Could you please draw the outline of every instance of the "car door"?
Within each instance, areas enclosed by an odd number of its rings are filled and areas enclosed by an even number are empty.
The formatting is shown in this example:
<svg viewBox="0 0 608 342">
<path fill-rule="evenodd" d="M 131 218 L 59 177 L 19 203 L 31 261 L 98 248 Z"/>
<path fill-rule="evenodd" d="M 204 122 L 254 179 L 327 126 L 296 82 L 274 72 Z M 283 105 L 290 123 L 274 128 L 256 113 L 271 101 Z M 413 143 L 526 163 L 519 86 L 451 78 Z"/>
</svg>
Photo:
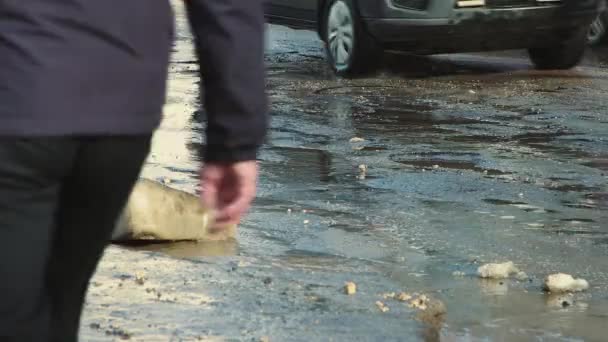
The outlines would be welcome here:
<svg viewBox="0 0 608 342">
<path fill-rule="evenodd" d="M 279 23 L 284 23 L 292 26 L 305 27 L 316 27 L 317 0 L 267 0 L 267 11 L 272 21 Z"/>
</svg>

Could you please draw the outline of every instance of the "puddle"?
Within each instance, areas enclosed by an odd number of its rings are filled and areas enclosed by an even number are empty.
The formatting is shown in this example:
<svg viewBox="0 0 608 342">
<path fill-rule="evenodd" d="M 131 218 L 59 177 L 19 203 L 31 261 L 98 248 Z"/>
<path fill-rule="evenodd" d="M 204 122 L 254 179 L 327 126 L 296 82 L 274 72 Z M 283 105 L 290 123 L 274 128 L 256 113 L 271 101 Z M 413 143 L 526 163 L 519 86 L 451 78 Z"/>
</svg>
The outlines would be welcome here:
<svg viewBox="0 0 608 342">
<path fill-rule="evenodd" d="M 187 241 L 181 242 L 175 242 L 171 243 L 167 242 L 150 243 L 142 242 L 136 242 L 122 245 L 129 248 L 130 250 L 155 252 L 165 254 L 175 258 L 180 258 L 189 259 L 193 258 L 216 257 L 235 256 L 238 252 L 238 244 L 236 240 L 232 240 L 230 241 L 198 242 L 191 242 Z"/>
<path fill-rule="evenodd" d="M 288 147 L 272 147 L 268 149 L 267 157 L 261 163 L 263 171 L 267 173 L 268 177 L 292 177 L 299 180 L 304 184 L 321 182 L 324 183 L 330 182 L 335 180 L 336 167 L 332 155 L 326 151 L 316 149 L 312 149 Z"/>
<path fill-rule="evenodd" d="M 586 166 L 588 167 L 595 168 L 596 168 L 603 171 L 608 171 L 608 159 L 599 159 L 597 160 L 592 161 L 588 162 L 582 164 Z"/>
<path fill-rule="evenodd" d="M 489 176 L 506 175 L 510 174 L 509 172 L 505 172 L 498 170 L 489 168 L 485 168 L 478 166 L 479 161 L 483 160 L 482 155 L 471 153 L 447 152 L 428 152 L 424 153 L 417 153 L 412 155 L 416 159 L 402 159 L 406 156 L 396 156 L 392 157 L 392 160 L 399 163 L 416 167 L 428 170 L 438 170 L 447 169 L 452 170 L 471 171 Z"/>
</svg>

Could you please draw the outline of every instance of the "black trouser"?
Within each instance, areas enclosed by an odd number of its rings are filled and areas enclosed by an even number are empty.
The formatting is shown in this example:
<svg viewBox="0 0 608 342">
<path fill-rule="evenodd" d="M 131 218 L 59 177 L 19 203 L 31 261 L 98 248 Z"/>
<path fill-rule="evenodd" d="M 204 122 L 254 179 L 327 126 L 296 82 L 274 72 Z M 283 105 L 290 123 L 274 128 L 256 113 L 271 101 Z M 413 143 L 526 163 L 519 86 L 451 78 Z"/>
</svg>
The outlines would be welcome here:
<svg viewBox="0 0 608 342">
<path fill-rule="evenodd" d="M 0 138 L 0 341 L 35 342 L 55 341 L 68 342 L 77 340 L 79 322 L 88 283 L 109 240 L 115 223 L 138 176 L 150 147 L 150 136 L 128 137 L 78 138 Z"/>
</svg>

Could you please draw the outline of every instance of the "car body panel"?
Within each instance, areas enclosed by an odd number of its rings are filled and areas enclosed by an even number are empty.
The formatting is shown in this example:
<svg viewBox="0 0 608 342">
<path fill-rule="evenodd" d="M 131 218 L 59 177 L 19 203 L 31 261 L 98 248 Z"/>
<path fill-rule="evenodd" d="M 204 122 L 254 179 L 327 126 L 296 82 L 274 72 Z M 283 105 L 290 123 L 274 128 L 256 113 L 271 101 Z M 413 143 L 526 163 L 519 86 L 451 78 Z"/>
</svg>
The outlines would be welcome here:
<svg viewBox="0 0 608 342">
<path fill-rule="evenodd" d="M 318 17 L 317 0 L 267 0 L 266 7 L 266 14 L 271 22 L 297 28 L 317 28 Z"/>
<path fill-rule="evenodd" d="M 514 5 L 510 7 L 506 5 L 501 6 L 497 5 L 493 6 L 489 5 L 483 7 L 461 8 L 457 8 L 456 4 L 457 0 L 429 0 L 425 10 L 417 10 L 404 8 L 394 5 L 392 0 L 379 0 L 375 1 L 365 0 L 357 0 L 357 5 L 359 9 L 361 17 L 366 18 L 425 19 L 435 19 L 439 18 L 457 20 L 460 15 L 464 12 L 481 13 L 506 11 L 511 12 L 516 12 L 522 9 L 554 7 L 559 7 L 566 11 L 597 11 L 599 0 L 562 0 L 561 3 L 544 2 L 540 2 L 533 0 L 524 0 L 527 4 Z M 523 0 L 514 0 L 513 3 L 517 3 Z"/>
<path fill-rule="evenodd" d="M 365 30 L 385 49 L 406 51 L 421 54 L 425 54 L 539 47 L 561 38 L 561 33 L 590 24 L 599 11 L 600 0 L 563 0 L 559 3 L 530 0 L 486 0 L 500 3 L 499 5 L 470 8 L 457 8 L 455 0 L 429 0 L 425 10 L 408 9 L 395 5 L 393 0 L 354 0 Z M 269 4 L 268 18 L 270 22 L 294 27 L 321 30 L 319 14 L 326 0 L 267 0 Z M 519 4 L 510 8 L 512 3 Z"/>
</svg>

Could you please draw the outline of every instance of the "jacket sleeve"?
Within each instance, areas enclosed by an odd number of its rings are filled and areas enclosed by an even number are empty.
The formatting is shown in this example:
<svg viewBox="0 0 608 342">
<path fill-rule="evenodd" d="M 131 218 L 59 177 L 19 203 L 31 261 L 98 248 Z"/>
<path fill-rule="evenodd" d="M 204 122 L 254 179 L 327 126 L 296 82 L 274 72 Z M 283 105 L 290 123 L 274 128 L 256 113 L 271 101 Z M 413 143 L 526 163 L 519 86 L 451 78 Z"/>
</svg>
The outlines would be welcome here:
<svg viewBox="0 0 608 342">
<path fill-rule="evenodd" d="M 266 137 L 268 121 L 267 102 L 265 87 L 264 41 L 265 35 L 264 0 L 186 0 L 189 22 L 194 36 L 196 51 L 199 60 L 204 94 L 202 98 L 205 106 L 207 118 L 206 143 L 202 153 L 206 162 L 229 162 L 255 160 L 259 149 Z"/>
</svg>

